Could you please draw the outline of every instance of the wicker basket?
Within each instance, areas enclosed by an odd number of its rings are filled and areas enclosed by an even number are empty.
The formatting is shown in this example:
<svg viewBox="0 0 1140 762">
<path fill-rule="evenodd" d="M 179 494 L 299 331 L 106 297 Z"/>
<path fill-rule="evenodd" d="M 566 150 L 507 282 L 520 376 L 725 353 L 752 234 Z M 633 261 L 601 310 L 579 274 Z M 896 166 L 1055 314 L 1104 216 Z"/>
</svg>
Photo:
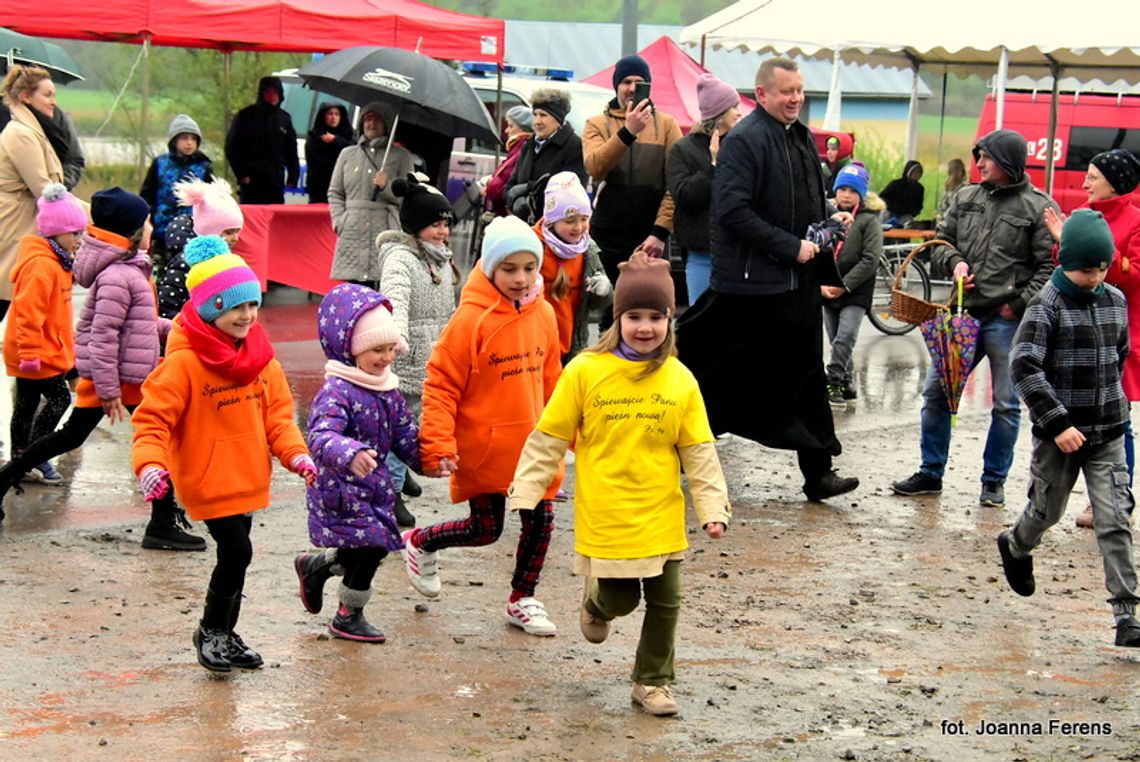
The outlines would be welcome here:
<svg viewBox="0 0 1140 762">
<path fill-rule="evenodd" d="M 896 273 L 891 292 L 891 312 L 893 317 L 903 322 L 914 324 L 919 324 L 935 316 L 941 310 L 949 307 L 950 303 L 941 304 L 929 302 L 925 300 L 901 290 L 900 286 L 905 275 L 907 269 L 914 258 L 923 251 L 938 245 L 953 246 L 949 242 L 939 239 L 932 239 L 914 247 L 900 265 Z"/>
</svg>

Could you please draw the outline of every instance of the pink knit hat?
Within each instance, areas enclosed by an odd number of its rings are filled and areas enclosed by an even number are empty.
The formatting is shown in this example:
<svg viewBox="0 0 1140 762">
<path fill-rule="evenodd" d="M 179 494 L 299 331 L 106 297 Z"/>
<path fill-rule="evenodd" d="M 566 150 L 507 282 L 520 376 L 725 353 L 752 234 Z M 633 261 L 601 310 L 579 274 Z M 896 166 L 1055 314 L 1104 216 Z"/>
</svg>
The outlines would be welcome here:
<svg viewBox="0 0 1140 762">
<path fill-rule="evenodd" d="M 548 226 L 573 214 L 587 217 L 591 215 L 590 200 L 577 175 L 571 171 L 564 171 L 554 174 L 549 178 L 544 195 L 544 222 Z"/>
<path fill-rule="evenodd" d="M 36 229 L 41 236 L 48 237 L 68 233 L 80 232 L 86 229 L 89 217 L 81 204 L 62 184 L 54 183 L 46 186 L 37 202 Z"/>
<path fill-rule="evenodd" d="M 244 227 L 244 219 L 238 204 L 233 197 L 230 184 L 221 178 L 215 178 L 210 184 L 195 178 L 176 183 L 174 189 L 179 205 L 192 207 L 192 217 L 194 230 L 197 235 L 219 235 L 225 230 Z"/>
<path fill-rule="evenodd" d="M 354 357 L 377 346 L 390 343 L 395 344 L 397 354 L 404 354 L 409 350 L 408 346 L 397 330 L 390 308 L 384 303 L 364 313 L 357 321 L 353 329 L 350 351 Z"/>
<path fill-rule="evenodd" d="M 697 86 L 697 94 L 701 120 L 711 119 L 722 114 L 740 103 L 740 96 L 734 88 L 710 73 L 705 73 L 699 78 Z"/>
</svg>

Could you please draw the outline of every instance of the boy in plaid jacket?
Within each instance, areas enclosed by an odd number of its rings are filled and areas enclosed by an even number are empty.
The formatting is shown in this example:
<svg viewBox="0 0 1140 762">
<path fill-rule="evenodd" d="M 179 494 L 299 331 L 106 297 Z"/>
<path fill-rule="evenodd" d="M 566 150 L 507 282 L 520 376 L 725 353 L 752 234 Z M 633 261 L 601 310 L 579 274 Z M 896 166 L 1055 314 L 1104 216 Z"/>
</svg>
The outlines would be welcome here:
<svg viewBox="0 0 1140 762">
<path fill-rule="evenodd" d="M 1130 517 L 1134 504 L 1125 463 L 1123 437 L 1129 409 L 1121 384 L 1121 370 L 1129 348 L 1126 302 L 1121 292 L 1103 281 L 1116 249 L 1109 229 L 1100 212 L 1083 209 L 1075 211 L 1063 227 L 1059 253 L 1060 266 L 1029 304 L 1016 335 L 1010 358 L 1012 378 L 1031 415 L 1033 439 L 1029 503 L 1014 525 L 997 539 L 1005 576 L 1012 590 L 1025 597 L 1036 591 L 1031 551 L 1039 544 L 1045 531 L 1061 519 L 1078 474 L 1084 473 L 1116 626 L 1115 646 L 1140 647 L 1140 624 L 1134 616 L 1137 599 Z"/>
</svg>

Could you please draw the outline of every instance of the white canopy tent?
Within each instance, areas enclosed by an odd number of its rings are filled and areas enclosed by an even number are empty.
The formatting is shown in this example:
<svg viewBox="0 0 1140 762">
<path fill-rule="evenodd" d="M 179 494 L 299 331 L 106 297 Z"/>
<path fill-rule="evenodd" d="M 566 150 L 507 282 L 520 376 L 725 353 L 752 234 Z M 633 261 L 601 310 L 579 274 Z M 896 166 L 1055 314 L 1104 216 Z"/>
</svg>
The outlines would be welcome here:
<svg viewBox="0 0 1140 762">
<path fill-rule="evenodd" d="M 1058 78 L 1140 83 L 1140 32 L 1132 21 L 1136 18 L 1135 0 L 1103 0 L 1091 9 L 1092 16 L 1083 23 L 1070 23 L 1036 0 L 1008 0 L 1002 4 L 987 0 L 961 0 L 932 11 L 926 19 L 911 0 L 870 0 L 854 9 L 849 2 L 822 0 L 805 5 L 801 0 L 742 0 L 682 30 L 681 43 L 700 48 L 702 56 L 707 47 L 733 49 L 869 64 L 911 68 L 916 73 L 908 126 L 907 159 L 916 153 L 917 74 L 921 65 L 942 65 L 955 74 L 990 74 L 997 70 L 997 126 L 1001 126 L 1005 84 L 1009 76 L 1049 74 L 1054 80 L 1053 114 L 1049 138 L 1053 142 Z M 838 105 L 832 107 L 831 98 L 839 98 L 837 77 L 836 86 L 829 98 L 828 112 L 838 114 Z M 1046 169 L 1052 185 L 1052 158 Z"/>
</svg>

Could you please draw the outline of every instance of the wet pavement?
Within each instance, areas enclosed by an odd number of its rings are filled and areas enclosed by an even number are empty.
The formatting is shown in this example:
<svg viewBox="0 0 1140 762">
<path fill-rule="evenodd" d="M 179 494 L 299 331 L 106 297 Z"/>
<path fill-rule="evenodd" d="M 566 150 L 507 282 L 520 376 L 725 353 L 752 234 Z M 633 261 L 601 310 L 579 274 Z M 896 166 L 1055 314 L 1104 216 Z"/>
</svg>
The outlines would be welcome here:
<svg viewBox="0 0 1140 762">
<path fill-rule="evenodd" d="M 737 516 L 727 538 L 715 543 L 694 529 L 683 576 L 687 592 L 678 636 L 677 719 L 650 718 L 629 706 L 629 676 L 641 614 L 617 621 L 609 641 L 591 646 L 576 631 L 581 580 L 570 576 L 573 502 L 562 505 L 539 593 L 560 630 L 555 638 L 536 639 L 508 626 L 503 619 L 518 523 L 510 517 L 502 541 L 488 548 L 446 550 L 440 555 L 444 594 L 430 603 L 408 587 L 400 558 L 389 558 L 378 572 L 367 616 L 389 636 L 386 645 L 368 646 L 329 639 L 325 631 L 336 587 L 328 585 L 324 614 L 308 615 L 299 604 L 291 557 L 308 548 L 302 482 L 282 469 L 275 471 L 272 507 L 255 515 L 253 558 L 238 632 L 267 659 L 265 669 L 218 678 L 198 667 L 190 646 L 213 553 L 162 553 L 138 547 L 148 514 L 129 469 L 130 427 L 101 425 L 83 449 L 57 460 L 66 487 L 28 486 L 23 495 L 7 497 L 0 533 L 0 657 L 0 759 L 348 759 L 939 759 L 1140 759 L 1140 723 L 1136 714 L 1139 655 L 1113 647 L 1111 622 L 1094 535 L 1071 525 L 1085 495 L 1074 495 L 1067 518 L 1050 532 L 1037 556 L 1038 593 L 1022 600 L 1005 587 L 993 537 L 1017 515 L 1028 478 L 1028 430 L 1024 425 L 1003 510 L 976 505 L 990 375 L 984 366 L 969 381 L 941 498 L 892 497 L 888 484 L 915 471 L 918 454 L 918 408 L 927 355 L 918 334 L 886 338 L 865 323 L 856 352 L 859 401 L 835 417 L 845 451 L 836 465 L 864 480 L 859 491 L 826 504 L 802 503 L 794 456 L 729 436 L 718 443 Z M 315 340 L 315 303 L 292 291 L 274 291 L 262 314 L 295 391 L 300 421 L 321 381 L 322 356 Z M 422 524 L 462 514 L 447 503 L 445 483 L 424 479 L 425 495 L 409 504 Z M 11 400 L 0 394 L 0 422 L 8 419 Z"/>
</svg>

